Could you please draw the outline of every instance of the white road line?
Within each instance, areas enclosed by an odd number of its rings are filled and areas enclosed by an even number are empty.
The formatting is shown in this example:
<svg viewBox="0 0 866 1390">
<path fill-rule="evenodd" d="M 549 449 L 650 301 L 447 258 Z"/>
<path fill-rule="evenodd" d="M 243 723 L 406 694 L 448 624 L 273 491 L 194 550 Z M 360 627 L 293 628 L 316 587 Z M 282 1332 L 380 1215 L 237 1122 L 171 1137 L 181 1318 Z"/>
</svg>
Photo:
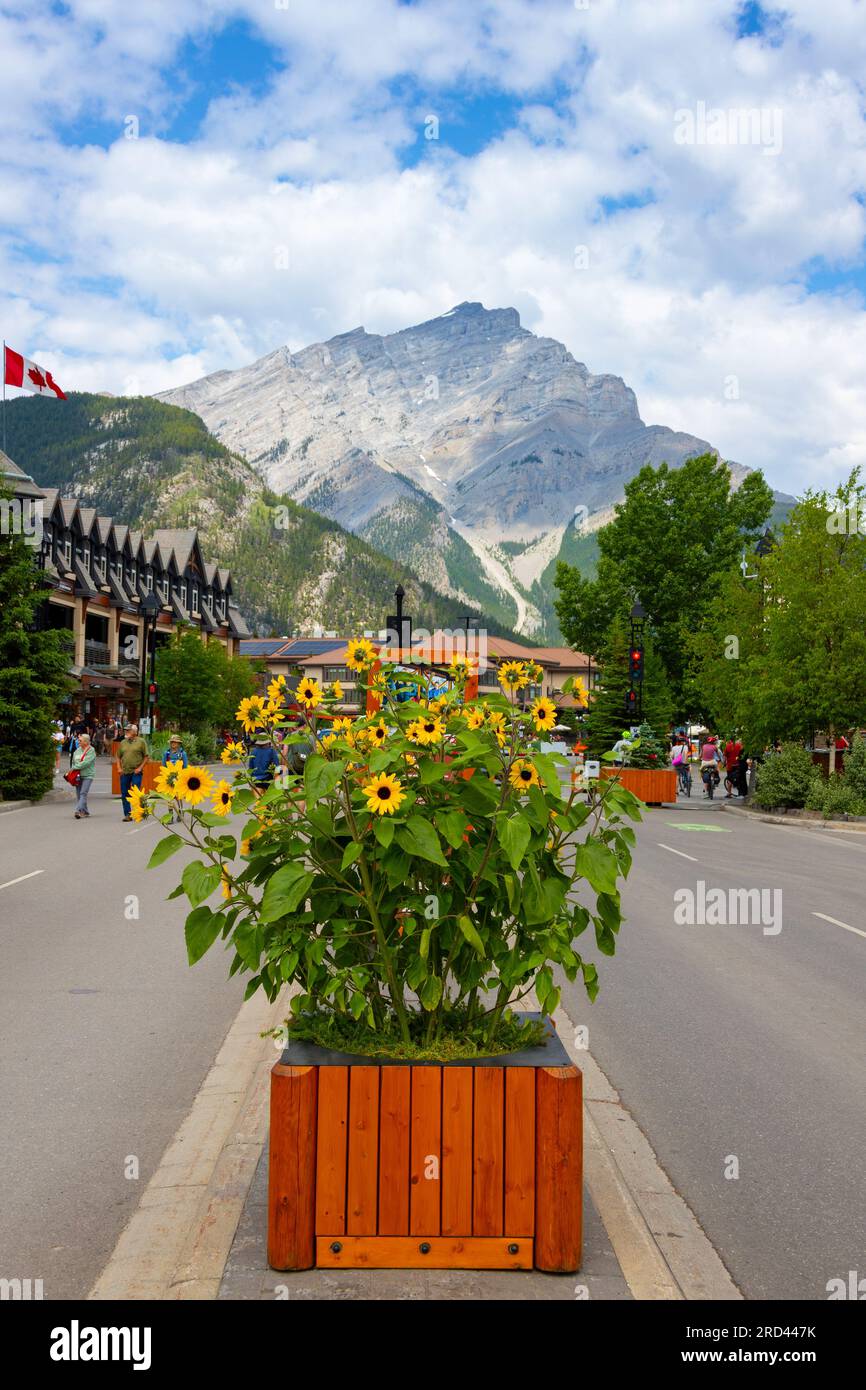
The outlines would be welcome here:
<svg viewBox="0 0 866 1390">
<path fill-rule="evenodd" d="M 813 915 L 827 922 L 838 926 L 866 938 L 866 931 L 857 928 L 844 923 L 832 917 L 822 913 L 816 912 L 812 912 Z"/>
<path fill-rule="evenodd" d="M 4 883 L 0 885 L 0 890 L 4 889 L 43 873 L 44 869 L 39 869 Z"/>
<path fill-rule="evenodd" d="M 698 859 L 674 848 L 660 842 L 657 842 L 658 846 L 684 858 L 693 862 L 700 862 Z"/>
</svg>

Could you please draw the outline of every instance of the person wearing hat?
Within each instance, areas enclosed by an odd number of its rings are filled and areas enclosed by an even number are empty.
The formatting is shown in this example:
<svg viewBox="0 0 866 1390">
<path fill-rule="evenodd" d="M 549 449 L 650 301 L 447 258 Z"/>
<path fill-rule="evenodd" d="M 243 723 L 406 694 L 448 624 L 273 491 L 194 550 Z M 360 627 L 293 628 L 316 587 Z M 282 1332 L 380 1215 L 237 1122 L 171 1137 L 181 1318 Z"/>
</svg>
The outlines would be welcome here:
<svg viewBox="0 0 866 1390">
<path fill-rule="evenodd" d="M 280 756 L 272 744 L 267 733 L 261 732 L 257 736 L 249 757 L 249 766 L 253 776 L 254 789 L 257 795 L 261 795 L 270 786 L 275 774 L 275 770 L 279 768 L 281 763 Z"/>
<path fill-rule="evenodd" d="M 188 758 L 186 753 L 182 746 L 181 734 L 171 733 L 168 746 L 163 754 L 162 763 L 163 766 L 179 762 L 184 770 L 188 767 Z"/>
</svg>

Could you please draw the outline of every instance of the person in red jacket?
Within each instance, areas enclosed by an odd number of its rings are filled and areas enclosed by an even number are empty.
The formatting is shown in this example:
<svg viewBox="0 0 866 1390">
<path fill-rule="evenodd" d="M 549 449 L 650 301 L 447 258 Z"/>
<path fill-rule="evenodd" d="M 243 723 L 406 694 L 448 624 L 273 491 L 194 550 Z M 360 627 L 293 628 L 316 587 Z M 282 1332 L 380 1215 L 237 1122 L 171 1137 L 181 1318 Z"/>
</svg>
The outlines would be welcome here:
<svg viewBox="0 0 866 1390">
<path fill-rule="evenodd" d="M 725 784 L 726 788 L 726 796 L 729 800 L 733 795 L 732 788 L 736 783 L 735 773 L 743 748 L 742 742 L 732 734 L 725 745 L 724 757 L 726 772 Z"/>
</svg>

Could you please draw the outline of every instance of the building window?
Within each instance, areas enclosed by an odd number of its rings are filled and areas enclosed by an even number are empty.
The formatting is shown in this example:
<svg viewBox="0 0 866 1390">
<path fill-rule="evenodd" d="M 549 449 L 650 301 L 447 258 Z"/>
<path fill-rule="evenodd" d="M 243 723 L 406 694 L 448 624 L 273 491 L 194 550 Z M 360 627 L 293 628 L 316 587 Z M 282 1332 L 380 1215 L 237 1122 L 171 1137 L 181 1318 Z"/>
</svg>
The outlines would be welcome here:
<svg viewBox="0 0 866 1390">
<path fill-rule="evenodd" d="M 199 593 L 199 589 L 197 584 L 192 585 L 192 602 L 191 611 L 193 615 L 197 617 L 200 616 Z"/>
<path fill-rule="evenodd" d="M 67 570 L 70 566 L 72 557 L 72 545 L 71 538 L 67 532 L 63 539 L 63 557 Z"/>
<path fill-rule="evenodd" d="M 323 674 L 324 682 L 329 685 L 338 679 L 342 684 L 353 686 L 355 683 L 355 674 L 347 668 L 343 666 L 324 667 Z"/>
<path fill-rule="evenodd" d="M 153 589 L 153 574 L 151 566 L 146 568 L 144 579 L 145 588 L 147 593 L 151 593 Z"/>
</svg>

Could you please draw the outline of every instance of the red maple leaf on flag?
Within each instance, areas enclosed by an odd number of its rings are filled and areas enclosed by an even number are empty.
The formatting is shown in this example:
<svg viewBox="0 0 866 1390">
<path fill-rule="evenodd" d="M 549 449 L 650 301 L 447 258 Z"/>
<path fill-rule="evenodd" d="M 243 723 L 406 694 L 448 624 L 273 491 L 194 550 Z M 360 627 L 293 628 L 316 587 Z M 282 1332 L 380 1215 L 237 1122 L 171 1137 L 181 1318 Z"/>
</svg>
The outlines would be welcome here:
<svg viewBox="0 0 866 1390">
<path fill-rule="evenodd" d="M 37 388 L 41 389 L 45 388 L 46 384 L 45 378 L 37 368 L 30 368 L 28 371 L 28 376 Z"/>
</svg>

